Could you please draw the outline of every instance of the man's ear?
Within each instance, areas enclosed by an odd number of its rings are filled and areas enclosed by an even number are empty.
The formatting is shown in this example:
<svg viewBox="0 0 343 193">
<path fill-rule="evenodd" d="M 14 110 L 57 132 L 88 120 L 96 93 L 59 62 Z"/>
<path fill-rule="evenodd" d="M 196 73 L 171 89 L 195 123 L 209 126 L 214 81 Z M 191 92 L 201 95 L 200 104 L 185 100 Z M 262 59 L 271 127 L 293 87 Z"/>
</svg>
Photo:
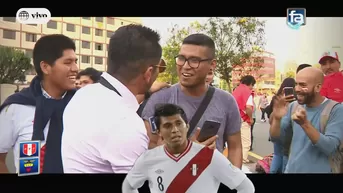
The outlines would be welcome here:
<svg viewBox="0 0 343 193">
<path fill-rule="evenodd" d="M 48 75 L 49 75 L 51 70 L 51 66 L 47 63 L 43 61 L 40 62 L 40 67 L 43 73 L 43 74 Z"/>
<path fill-rule="evenodd" d="M 213 59 L 211 63 L 211 67 L 213 71 L 214 74 L 215 70 L 215 69 L 217 65 L 217 60 L 215 59 Z"/>
<path fill-rule="evenodd" d="M 150 82 L 150 80 L 151 80 L 154 73 L 154 69 L 151 65 L 150 68 L 149 66 L 143 74 L 144 80 L 147 80 L 145 81 Z"/>
</svg>

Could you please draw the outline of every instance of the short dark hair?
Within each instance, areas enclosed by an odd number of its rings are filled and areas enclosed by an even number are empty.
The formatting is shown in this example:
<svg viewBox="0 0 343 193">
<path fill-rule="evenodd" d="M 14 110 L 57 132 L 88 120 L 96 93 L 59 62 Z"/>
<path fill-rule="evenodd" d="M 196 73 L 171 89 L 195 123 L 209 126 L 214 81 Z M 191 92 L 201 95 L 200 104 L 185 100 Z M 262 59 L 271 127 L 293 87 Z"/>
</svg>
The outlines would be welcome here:
<svg viewBox="0 0 343 193">
<path fill-rule="evenodd" d="M 215 44 L 211 37 L 208 36 L 204 34 L 198 33 L 196 34 L 192 34 L 188 36 L 183 40 L 182 44 L 186 44 L 202 46 L 208 47 L 210 50 L 209 57 L 214 58 L 215 58 Z"/>
<path fill-rule="evenodd" d="M 297 68 L 296 73 L 297 73 L 301 70 L 308 67 L 312 67 L 312 65 L 308 64 L 300 64 Z"/>
<path fill-rule="evenodd" d="M 77 76 L 77 79 L 80 79 L 81 76 L 89 76 L 91 80 L 95 83 L 99 81 L 102 73 L 99 71 L 91 67 L 87 68 L 79 72 Z"/>
<path fill-rule="evenodd" d="M 108 54 L 107 72 L 112 75 L 116 75 L 120 77 L 125 80 L 130 80 L 138 76 L 142 72 L 148 68 L 151 64 L 156 63 L 157 66 L 162 56 L 162 49 L 159 43 L 160 39 L 160 35 L 155 31 L 147 27 L 141 25 L 133 24 L 123 26 L 117 29 L 114 33 L 110 39 Z"/>
<path fill-rule="evenodd" d="M 280 95 L 285 87 L 290 87 L 294 88 L 296 84 L 296 83 L 294 78 L 287 77 L 289 78 L 285 78 L 281 84 L 279 89 L 276 94 L 276 95 Z"/>
<path fill-rule="evenodd" d="M 33 51 L 33 59 L 34 67 L 39 77 L 43 77 L 43 73 L 40 64 L 43 61 L 52 66 L 54 65 L 56 60 L 63 56 L 63 52 L 68 49 L 72 49 L 75 51 L 76 49 L 75 44 L 72 39 L 64 35 L 60 34 L 53 34 L 51 35 L 46 35 L 40 38 L 35 44 Z"/>
<path fill-rule="evenodd" d="M 240 81 L 241 84 L 250 85 L 255 85 L 256 83 L 256 81 L 254 77 L 250 75 L 245 75 L 247 76 L 242 77 Z"/>
<path fill-rule="evenodd" d="M 154 116 L 155 122 L 157 129 L 160 129 L 161 119 L 161 117 L 166 117 L 175 115 L 179 114 L 183 120 L 187 123 L 187 117 L 184 110 L 179 106 L 178 105 L 166 103 L 167 104 L 157 104 L 155 108 L 155 111 Z"/>
</svg>

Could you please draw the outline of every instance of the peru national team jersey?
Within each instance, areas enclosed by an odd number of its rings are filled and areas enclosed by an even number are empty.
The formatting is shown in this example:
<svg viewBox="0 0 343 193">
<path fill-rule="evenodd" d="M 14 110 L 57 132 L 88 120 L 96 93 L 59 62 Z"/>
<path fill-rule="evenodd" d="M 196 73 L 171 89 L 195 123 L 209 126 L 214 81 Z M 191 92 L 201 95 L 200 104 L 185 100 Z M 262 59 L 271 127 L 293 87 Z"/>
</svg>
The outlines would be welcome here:
<svg viewBox="0 0 343 193">
<path fill-rule="evenodd" d="M 231 189 L 235 189 L 246 177 L 245 173 L 231 164 L 229 160 L 217 150 L 212 150 L 200 144 L 189 142 L 185 152 L 177 156 L 175 156 L 169 153 L 163 145 L 150 150 L 148 150 L 137 159 L 133 168 L 126 177 L 131 186 L 136 189 L 140 188 L 148 179 L 151 193 L 210 193 L 217 192 L 221 182 Z"/>
</svg>

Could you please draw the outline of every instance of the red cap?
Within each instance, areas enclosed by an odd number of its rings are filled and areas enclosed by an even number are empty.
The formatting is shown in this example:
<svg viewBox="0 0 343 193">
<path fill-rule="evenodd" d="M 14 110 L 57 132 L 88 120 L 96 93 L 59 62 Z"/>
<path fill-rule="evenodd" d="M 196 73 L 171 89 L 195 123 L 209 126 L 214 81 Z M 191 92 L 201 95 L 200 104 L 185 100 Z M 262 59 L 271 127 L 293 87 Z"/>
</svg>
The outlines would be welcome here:
<svg viewBox="0 0 343 193">
<path fill-rule="evenodd" d="M 319 64 L 322 64 L 325 59 L 330 58 L 334 59 L 338 61 L 339 61 L 338 53 L 333 51 L 326 51 L 328 52 L 324 52 L 322 55 L 322 56 L 319 61 Z"/>
</svg>

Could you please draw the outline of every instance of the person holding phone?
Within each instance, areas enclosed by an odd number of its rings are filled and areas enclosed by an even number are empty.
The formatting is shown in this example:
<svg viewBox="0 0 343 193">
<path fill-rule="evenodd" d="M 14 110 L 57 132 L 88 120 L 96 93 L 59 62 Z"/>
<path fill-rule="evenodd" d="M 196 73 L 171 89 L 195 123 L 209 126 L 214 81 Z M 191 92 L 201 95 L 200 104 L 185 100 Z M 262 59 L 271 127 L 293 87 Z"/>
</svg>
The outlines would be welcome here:
<svg viewBox="0 0 343 193">
<path fill-rule="evenodd" d="M 199 132 L 198 128 L 208 131 L 213 136 L 205 141 L 198 142 L 217 149 L 223 153 L 225 141 L 228 145 L 228 158 L 236 167 L 241 168 L 242 164 L 242 152 L 240 128 L 241 124 L 239 110 L 236 102 L 233 96 L 229 93 L 209 85 L 206 82 L 209 72 L 214 70 L 216 66 L 215 43 L 210 37 L 204 34 L 192 34 L 184 39 L 178 54 L 175 58 L 175 64 L 177 68 L 179 83 L 173 85 L 169 88 L 163 89 L 151 95 L 142 113 L 142 117 L 145 121 L 150 141 L 150 149 L 163 144 L 160 137 L 152 129 L 149 120 L 154 114 L 155 106 L 159 104 L 170 103 L 182 106 L 186 113 L 190 126 L 188 134 L 190 138 Z M 209 128 L 204 128 L 205 121 L 212 122 Z M 219 130 L 217 127 L 219 124 Z"/>
<path fill-rule="evenodd" d="M 318 68 L 309 67 L 299 71 L 296 75 L 296 84 L 295 88 L 296 96 L 296 101 L 289 103 L 288 100 L 295 99 L 294 95 L 284 96 L 276 96 L 273 108 L 272 118 L 270 132 L 272 139 L 285 140 L 286 134 L 289 130 L 293 130 L 293 137 L 291 143 L 289 158 L 286 166 L 285 173 L 333 173 L 332 162 L 341 161 L 336 159 L 331 159 L 335 154 L 339 148 L 343 139 L 343 131 L 342 127 L 343 123 L 343 106 L 337 102 L 326 98 L 320 95 L 320 91 L 324 80 L 324 75 Z M 326 123 L 321 121 L 326 117 Z M 322 124 L 325 124 L 324 129 Z"/>
<path fill-rule="evenodd" d="M 141 187 L 147 179 L 149 182 L 151 192 L 182 193 L 210 193 L 217 192 L 221 182 L 231 189 L 236 189 L 238 193 L 253 193 L 255 189 L 253 184 L 243 171 L 236 167 L 219 151 L 191 141 L 187 139 L 187 135 L 189 127 L 187 117 L 184 110 L 179 106 L 172 104 L 162 104 L 157 106 L 154 115 L 154 122 L 156 125 L 158 135 L 164 139 L 164 145 L 148 150 L 139 157 L 135 163 L 134 167 L 129 172 L 122 185 L 122 193 L 138 193 L 137 189 Z M 207 122 L 209 127 L 216 126 L 211 123 Z M 210 136 L 204 136 L 203 140 Z"/>
</svg>

